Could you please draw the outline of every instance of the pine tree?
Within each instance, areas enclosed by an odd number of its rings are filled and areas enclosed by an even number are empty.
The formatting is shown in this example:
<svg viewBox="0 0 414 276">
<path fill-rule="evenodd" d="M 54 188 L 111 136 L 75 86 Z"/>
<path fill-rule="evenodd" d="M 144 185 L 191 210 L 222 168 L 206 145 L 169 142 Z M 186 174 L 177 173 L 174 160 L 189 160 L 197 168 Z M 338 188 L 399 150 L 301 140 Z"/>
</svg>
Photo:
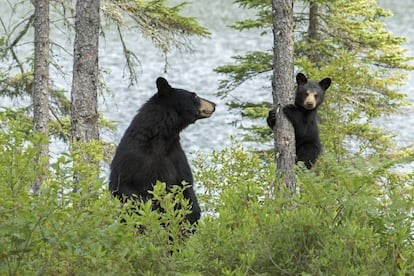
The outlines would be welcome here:
<svg viewBox="0 0 414 276">
<path fill-rule="evenodd" d="M 180 12 L 187 3 L 183 2 L 173 7 L 167 6 L 165 0 L 145 1 L 124 0 L 104 1 L 101 8 L 99 0 L 77 1 L 78 6 L 76 12 L 76 31 L 71 101 L 67 99 L 63 90 L 58 90 L 53 87 L 54 74 L 50 73 L 50 80 L 38 78 L 35 72 L 45 75 L 46 68 L 37 66 L 50 64 L 54 73 L 58 72 L 63 76 L 68 74 L 55 58 L 61 54 L 71 53 L 71 49 L 64 49 L 59 54 L 53 53 L 53 49 L 65 47 L 56 42 L 55 37 L 49 36 L 47 43 L 56 47 L 42 48 L 45 62 L 40 64 L 37 60 L 37 54 L 33 72 L 32 57 L 20 56 L 20 52 L 27 53 L 27 49 L 19 52 L 21 46 L 27 47 L 32 38 L 26 38 L 34 24 L 35 18 L 49 22 L 46 16 L 35 16 L 35 11 L 46 6 L 54 17 L 50 22 L 50 28 L 68 28 L 67 32 L 62 31 L 63 35 L 68 35 L 68 40 L 73 27 L 73 11 L 72 2 L 46 1 L 33 1 L 33 6 L 29 0 L 19 1 L 15 0 L 9 1 L 0 0 L 1 8 L 8 11 L 1 14 L 10 14 L 10 18 L 0 18 L 0 62 L 0 95 L 12 98 L 26 98 L 32 95 L 33 90 L 36 96 L 34 105 L 23 106 L 19 111 L 30 122 L 34 116 L 36 122 L 35 126 L 36 130 L 43 131 L 47 135 L 63 138 L 65 142 L 88 142 L 99 139 L 99 127 L 105 126 L 105 122 L 100 121 L 98 126 L 97 94 L 98 89 L 104 86 L 99 78 L 98 55 L 98 42 L 101 29 L 100 20 L 100 13 L 110 19 L 110 23 L 118 29 L 126 61 L 131 73 L 131 84 L 136 80 L 133 59 L 138 57 L 128 49 L 122 35 L 122 28 L 136 27 L 165 54 L 174 48 L 190 50 L 192 36 L 209 36 L 208 31 L 197 23 L 195 18 L 182 16 Z M 81 160 L 90 160 L 88 154 L 81 148 L 74 146 L 71 153 L 80 152 Z M 38 190 L 41 182 L 33 183 L 33 190 Z M 46 121 L 49 117 L 49 109 L 54 120 Z M 44 46 L 38 38 L 34 44 Z M 79 179 L 80 175 L 75 174 L 75 180 Z M 41 30 L 42 34 L 46 35 L 45 30 Z M 73 154 L 74 159 L 80 157 Z M 24 17 L 20 18 L 23 13 Z"/>
<path fill-rule="evenodd" d="M 49 1 L 42 0 L 34 1 L 35 11 L 34 27 L 35 31 L 35 53 L 34 66 L 33 89 L 33 119 L 35 131 L 44 134 L 45 137 L 48 137 L 49 131 Z M 49 147 L 47 139 L 39 145 L 40 149 L 40 154 L 36 157 L 35 164 L 46 167 L 49 159 Z M 32 190 L 36 192 L 40 187 L 44 179 L 44 175 L 39 175 L 39 176 L 32 185 Z"/>
<path fill-rule="evenodd" d="M 272 4 L 274 44 L 273 49 L 273 62 L 274 66 L 273 71 L 272 85 L 273 103 L 276 119 L 274 130 L 275 159 L 277 166 L 276 174 L 280 174 L 285 184 L 290 190 L 295 191 L 296 187 L 296 180 L 294 172 L 295 156 L 295 148 L 294 131 L 292 125 L 283 114 L 283 106 L 287 105 L 294 97 L 293 89 L 294 53 L 294 42 L 293 31 L 294 27 L 293 16 L 293 0 L 273 0 Z"/>
<path fill-rule="evenodd" d="M 101 12 L 109 21 L 105 27 L 110 28 L 114 26 L 118 29 L 122 46 L 127 66 L 131 73 L 131 83 L 136 82 L 135 62 L 140 56 L 128 49 L 123 36 L 123 29 L 136 28 L 157 47 L 166 54 L 174 48 L 191 51 L 191 38 L 195 36 L 207 37 L 209 33 L 206 28 L 200 26 L 195 18 L 181 15 L 182 8 L 189 3 L 182 2 L 173 7 L 167 6 L 165 0 L 146 1 L 122 0 L 102 1 Z M 33 39 L 27 37 L 32 29 L 34 21 L 34 7 L 29 0 L 18 1 L 14 0 L 9 1 L 0 0 L 0 5 L 6 18 L 0 18 L 0 59 L 1 63 L 0 70 L 0 95 L 12 98 L 24 98 L 32 94 L 33 76 L 32 56 L 23 56 L 22 53 L 27 53 L 27 44 Z M 52 77 L 49 89 L 50 95 L 50 110 L 56 120 L 50 122 L 51 133 L 58 133 L 60 138 L 67 138 L 71 136 L 68 130 L 69 119 L 63 117 L 68 115 L 70 102 L 64 95 L 65 91 L 52 87 L 53 81 Z M 50 12 L 54 17 L 50 24 L 50 28 L 60 30 L 62 35 L 68 35 L 68 40 L 73 30 L 73 16 L 74 9 L 71 2 L 50 1 Z M 50 36 L 50 44 L 64 50 L 57 53 L 50 53 L 51 74 L 55 73 L 64 76 L 69 72 L 64 71 L 55 57 L 64 55 L 72 52 L 72 48 L 64 49 L 65 45 L 60 45 L 54 36 Z M 30 109 L 30 106 L 23 106 L 24 110 Z"/>
<path fill-rule="evenodd" d="M 372 153 L 383 153 L 390 145 L 390 137 L 384 131 L 369 124 L 375 118 L 393 112 L 406 103 L 404 95 L 395 89 L 402 84 L 407 76 L 405 71 L 414 69 L 407 63 L 412 59 L 401 46 L 405 38 L 395 36 L 385 29 L 382 19 L 391 15 L 391 13 L 379 7 L 375 0 L 344 1 L 340 0 L 320 0 L 316 1 L 295 1 L 295 5 L 301 5 L 300 9 L 296 7 L 295 20 L 295 64 L 298 70 L 305 72 L 312 80 L 330 76 L 333 80 L 333 84 L 326 96 L 326 101 L 321 110 L 321 134 L 326 150 L 336 154 L 337 158 L 342 158 L 350 153 L 343 143 L 352 139 L 360 149 Z M 253 51 L 235 58 L 236 63 L 219 67 L 215 70 L 228 76 L 221 83 L 221 93 L 225 95 L 247 80 L 261 74 L 270 72 L 273 66 L 271 50 L 264 52 Z M 266 34 L 271 31 L 271 7 L 267 1 L 259 0 L 238 0 L 234 2 L 244 7 L 256 10 L 256 18 L 236 22 L 232 27 L 240 30 L 256 28 Z M 251 102 L 249 108 L 250 113 L 265 115 L 269 105 L 259 103 L 253 112 Z"/>
</svg>

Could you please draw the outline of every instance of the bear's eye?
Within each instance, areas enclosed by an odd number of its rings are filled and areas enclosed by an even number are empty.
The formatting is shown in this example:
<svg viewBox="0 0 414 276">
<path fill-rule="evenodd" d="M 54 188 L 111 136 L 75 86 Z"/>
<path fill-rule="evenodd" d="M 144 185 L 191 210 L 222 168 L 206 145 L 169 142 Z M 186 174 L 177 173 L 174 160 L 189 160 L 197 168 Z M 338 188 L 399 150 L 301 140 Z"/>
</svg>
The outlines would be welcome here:
<svg viewBox="0 0 414 276">
<path fill-rule="evenodd" d="M 199 101 L 199 99 L 197 95 L 198 94 L 193 93 L 192 98 L 192 99 L 195 103 Z"/>
</svg>

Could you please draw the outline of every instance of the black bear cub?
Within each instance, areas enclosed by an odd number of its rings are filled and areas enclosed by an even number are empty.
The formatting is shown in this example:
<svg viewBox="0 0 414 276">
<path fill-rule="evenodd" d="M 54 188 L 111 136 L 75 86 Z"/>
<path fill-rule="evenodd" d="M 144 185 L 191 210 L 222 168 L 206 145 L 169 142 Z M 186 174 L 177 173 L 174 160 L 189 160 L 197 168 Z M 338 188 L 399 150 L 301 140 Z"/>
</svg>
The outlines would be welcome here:
<svg viewBox="0 0 414 276">
<path fill-rule="evenodd" d="M 323 103 L 325 91 L 331 86 L 331 78 L 326 78 L 318 82 L 310 80 L 302 73 L 298 73 L 296 77 L 297 86 L 294 104 L 289 104 L 283 107 L 283 111 L 285 115 L 292 124 L 295 132 L 296 148 L 296 162 L 302 161 L 309 170 L 315 163 L 322 150 L 322 146 L 320 141 L 319 132 L 317 121 L 317 109 Z M 267 119 L 268 126 L 273 129 L 275 124 L 275 114 L 274 110 L 270 110 Z"/>
<path fill-rule="evenodd" d="M 168 190 L 173 185 L 181 185 L 184 180 L 189 186 L 184 192 L 184 196 L 189 200 L 193 211 L 185 218 L 191 223 L 195 223 L 200 217 L 200 208 L 193 187 L 193 176 L 185 154 L 180 143 L 180 132 L 189 125 L 200 119 L 210 117 L 215 110 L 215 103 L 199 97 L 195 93 L 171 87 L 166 79 L 160 77 L 156 80 L 157 92 L 141 108 L 125 132 L 118 146 L 112 162 L 109 183 L 109 189 L 112 194 L 120 198 L 124 196 L 145 201 L 152 198 L 150 192 L 157 180 L 165 182 Z"/>
</svg>

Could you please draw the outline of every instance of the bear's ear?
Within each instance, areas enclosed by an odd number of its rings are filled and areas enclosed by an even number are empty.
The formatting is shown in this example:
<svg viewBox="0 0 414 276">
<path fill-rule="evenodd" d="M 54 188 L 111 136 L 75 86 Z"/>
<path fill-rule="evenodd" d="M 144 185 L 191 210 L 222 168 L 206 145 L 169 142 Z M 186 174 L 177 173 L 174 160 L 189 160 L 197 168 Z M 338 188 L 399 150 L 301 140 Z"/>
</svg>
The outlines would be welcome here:
<svg viewBox="0 0 414 276">
<path fill-rule="evenodd" d="M 308 80 L 306 76 L 302 73 L 298 73 L 296 76 L 296 81 L 298 85 L 302 85 L 306 84 Z"/>
<path fill-rule="evenodd" d="M 172 88 L 169 84 L 167 80 L 165 78 L 159 77 L 158 79 L 157 77 L 156 83 L 158 91 L 159 94 L 163 96 L 168 95 L 170 92 Z"/>
<path fill-rule="evenodd" d="M 331 83 L 331 79 L 329 78 L 325 78 L 319 82 L 320 87 L 324 90 L 326 90 L 330 87 Z"/>
</svg>

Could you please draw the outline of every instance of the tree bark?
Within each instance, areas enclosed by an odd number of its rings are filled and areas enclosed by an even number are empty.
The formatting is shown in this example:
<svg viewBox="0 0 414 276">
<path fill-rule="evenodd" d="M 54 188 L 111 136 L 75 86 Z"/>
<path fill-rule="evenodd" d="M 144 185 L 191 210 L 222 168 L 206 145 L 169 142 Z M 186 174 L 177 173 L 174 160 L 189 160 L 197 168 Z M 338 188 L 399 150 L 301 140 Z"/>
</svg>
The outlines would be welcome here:
<svg viewBox="0 0 414 276">
<path fill-rule="evenodd" d="M 290 190 L 295 191 L 296 187 L 296 180 L 294 171 L 295 159 L 295 147 L 294 130 L 292 125 L 285 116 L 282 109 L 286 105 L 294 102 L 294 41 L 293 32 L 294 28 L 293 13 L 293 0 L 272 0 L 272 14 L 274 41 L 273 74 L 272 86 L 273 102 L 276 115 L 276 120 L 274 130 L 275 159 L 277 167 L 276 175 L 283 178 L 283 181 Z"/>
<path fill-rule="evenodd" d="M 35 11 L 34 26 L 34 43 L 35 47 L 34 64 L 33 102 L 34 111 L 33 118 L 35 131 L 44 134 L 47 139 L 49 132 L 49 0 L 34 0 Z M 39 155 L 35 161 L 37 165 L 42 167 L 47 165 L 49 152 L 48 140 L 45 140 L 39 145 L 40 149 Z M 40 173 L 38 177 L 32 185 L 32 191 L 38 191 L 44 179 L 44 173 Z M 42 168 L 40 172 L 44 171 Z"/>
<path fill-rule="evenodd" d="M 71 143 L 72 153 L 80 154 L 74 161 L 74 191 L 77 191 L 79 182 L 83 177 L 81 172 L 82 168 L 82 164 L 94 164 L 93 156 L 79 149 L 80 144 L 86 143 L 99 139 L 97 90 L 99 78 L 98 55 L 100 19 L 100 0 L 77 0 L 76 5 L 75 34 L 73 75 L 71 97 Z M 93 167 L 98 169 L 98 164 Z"/>
<path fill-rule="evenodd" d="M 95 139 L 99 139 L 97 100 L 98 70 L 98 56 L 99 36 L 100 18 L 99 14 L 100 8 L 100 0 L 77 0 L 76 5 L 75 35 L 74 50 L 74 61 L 71 100 L 71 130 L 72 142 L 89 142 Z"/>
<path fill-rule="evenodd" d="M 318 19 L 319 13 L 319 8 L 318 4 L 314 2 L 310 2 L 309 15 L 308 38 L 309 37 L 311 41 L 319 39 L 318 38 L 319 18 Z"/>
<path fill-rule="evenodd" d="M 308 39 L 309 43 L 313 43 L 318 41 L 319 39 L 319 6 L 316 2 L 312 1 L 310 2 L 309 15 L 308 37 Z M 321 60 L 320 56 L 320 52 L 315 48 L 313 48 L 313 50 L 308 51 L 308 57 L 313 63 L 317 63 Z"/>
</svg>

